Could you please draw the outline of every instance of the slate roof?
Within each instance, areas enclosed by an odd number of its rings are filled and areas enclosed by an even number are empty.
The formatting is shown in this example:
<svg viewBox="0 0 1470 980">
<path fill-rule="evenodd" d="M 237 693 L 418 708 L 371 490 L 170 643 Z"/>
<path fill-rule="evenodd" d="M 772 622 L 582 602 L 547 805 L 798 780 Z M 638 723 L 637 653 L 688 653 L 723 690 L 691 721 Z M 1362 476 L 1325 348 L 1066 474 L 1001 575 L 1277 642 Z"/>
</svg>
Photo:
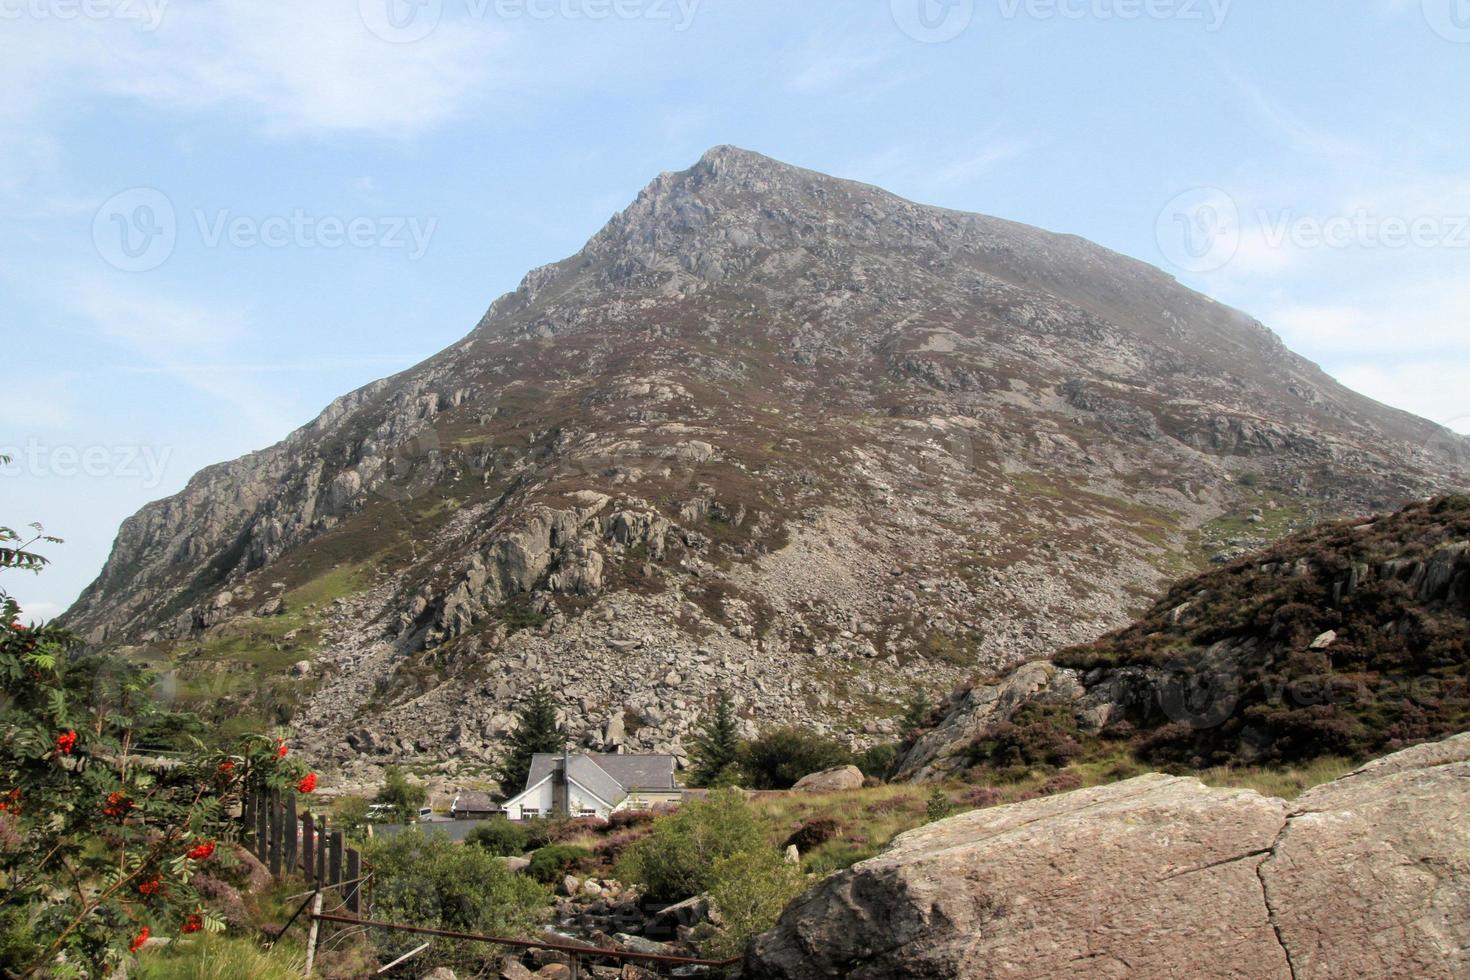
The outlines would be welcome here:
<svg viewBox="0 0 1470 980">
<path fill-rule="evenodd" d="M 569 757 L 569 777 L 609 804 L 616 805 L 635 790 L 671 790 L 675 788 L 675 759 L 669 755 L 641 755 L 572 753 Z M 526 786 L 528 790 L 554 772 L 561 755 L 548 753 L 534 755 Z"/>
</svg>

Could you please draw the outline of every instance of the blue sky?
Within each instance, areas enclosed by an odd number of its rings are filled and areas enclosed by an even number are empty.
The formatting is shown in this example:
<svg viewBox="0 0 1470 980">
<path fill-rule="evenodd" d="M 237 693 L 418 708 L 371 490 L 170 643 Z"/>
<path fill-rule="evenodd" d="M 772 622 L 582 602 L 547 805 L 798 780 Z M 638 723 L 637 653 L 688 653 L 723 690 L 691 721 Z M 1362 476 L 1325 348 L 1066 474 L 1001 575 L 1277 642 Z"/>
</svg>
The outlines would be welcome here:
<svg viewBox="0 0 1470 980">
<path fill-rule="evenodd" d="M 38 615 L 58 613 L 98 571 L 120 521 L 146 501 L 177 491 L 197 468 L 273 443 L 345 390 L 411 365 L 457 339 L 530 268 L 572 253 L 659 171 L 687 168 L 709 146 L 729 142 L 930 203 L 1002 216 L 1083 236 L 1147 261 L 1260 318 L 1350 386 L 1470 433 L 1470 333 L 1464 326 L 1470 264 L 1470 0 L 666 0 L 0 0 L 0 327 L 11 355 L 0 441 L 17 459 L 0 473 L 0 522 L 41 521 L 67 539 L 46 575 L 3 583 Z"/>
</svg>

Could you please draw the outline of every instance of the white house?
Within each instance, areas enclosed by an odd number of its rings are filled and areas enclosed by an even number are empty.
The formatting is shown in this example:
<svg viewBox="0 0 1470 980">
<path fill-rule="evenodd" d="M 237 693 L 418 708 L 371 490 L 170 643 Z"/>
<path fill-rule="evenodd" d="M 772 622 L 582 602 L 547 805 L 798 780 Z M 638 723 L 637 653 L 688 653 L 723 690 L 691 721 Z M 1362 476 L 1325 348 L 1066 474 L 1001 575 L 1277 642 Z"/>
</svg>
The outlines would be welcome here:
<svg viewBox="0 0 1470 980">
<path fill-rule="evenodd" d="M 543 817 L 592 816 L 606 818 L 613 812 L 626 809 L 646 809 L 665 803 L 679 803 L 683 793 L 675 784 L 676 759 L 669 755 L 643 755 L 560 753 L 534 755 L 525 789 L 501 805 L 510 820 L 527 820 Z"/>
</svg>

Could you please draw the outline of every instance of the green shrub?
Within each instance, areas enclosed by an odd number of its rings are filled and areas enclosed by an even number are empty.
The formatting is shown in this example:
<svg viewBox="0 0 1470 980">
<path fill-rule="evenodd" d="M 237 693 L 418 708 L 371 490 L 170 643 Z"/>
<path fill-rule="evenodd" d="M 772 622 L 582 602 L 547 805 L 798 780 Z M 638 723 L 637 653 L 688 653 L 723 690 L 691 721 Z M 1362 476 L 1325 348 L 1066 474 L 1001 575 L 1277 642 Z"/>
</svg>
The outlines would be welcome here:
<svg viewBox="0 0 1470 980">
<path fill-rule="evenodd" d="M 712 865 L 709 877 L 709 898 L 720 922 L 719 930 L 703 944 L 703 953 L 714 958 L 728 958 L 740 955 L 751 938 L 771 928 L 789 902 L 804 890 L 805 880 L 798 866 L 785 862 L 780 854 L 767 845 L 746 851 L 740 851 L 719 859 Z"/>
<path fill-rule="evenodd" d="M 742 768 L 748 776 L 754 789 L 788 789 L 805 775 L 852 763 L 854 755 L 846 746 L 834 740 L 797 727 L 783 727 L 770 730 L 746 745 L 742 757 Z"/>
<path fill-rule="evenodd" d="M 384 781 L 374 801 L 387 806 L 395 822 L 404 824 L 414 822 L 417 818 L 418 810 L 423 807 L 427 799 L 427 789 L 423 784 L 411 782 L 401 767 L 391 765 L 385 770 Z"/>
<path fill-rule="evenodd" d="M 382 920 L 455 931 L 515 936 L 531 934 L 552 900 L 549 891 L 530 878 L 511 873 L 498 858 L 482 848 L 458 846 L 441 833 L 424 833 L 417 828 L 369 841 L 364 852 L 374 876 L 374 915 Z M 434 941 L 425 961 L 416 957 L 416 970 L 438 965 L 476 969 L 496 959 L 495 949 L 479 944 Z M 409 934 L 375 931 L 372 939 L 383 961 L 397 957 L 422 942 Z"/>
<path fill-rule="evenodd" d="M 583 847 L 560 844 L 552 844 L 532 852 L 527 873 L 538 881 L 548 884 L 558 881 L 564 876 L 580 868 L 593 857 L 592 852 Z"/>
<path fill-rule="evenodd" d="M 656 820 L 649 835 L 629 847 L 618 865 L 618 876 L 623 880 L 639 884 L 650 898 L 657 901 L 678 901 L 707 891 L 712 883 L 715 863 L 732 855 L 769 846 L 761 825 L 743 794 L 733 788 L 713 791 L 706 799 L 691 801 L 673 813 Z"/>
<path fill-rule="evenodd" d="M 476 846 L 495 856 L 517 856 L 525 853 L 528 849 L 528 831 L 524 826 L 506 819 L 492 819 L 477 826 L 470 830 L 465 839 L 467 845 Z"/>
<path fill-rule="evenodd" d="M 953 813 L 955 807 L 948 794 L 940 787 L 935 787 L 926 801 L 926 817 L 928 822 L 932 822 L 945 819 Z"/>
<path fill-rule="evenodd" d="M 855 763 L 865 776 L 877 779 L 886 779 L 892 774 L 900 759 L 902 752 L 901 743 L 889 742 L 870 746 L 856 757 Z"/>
</svg>

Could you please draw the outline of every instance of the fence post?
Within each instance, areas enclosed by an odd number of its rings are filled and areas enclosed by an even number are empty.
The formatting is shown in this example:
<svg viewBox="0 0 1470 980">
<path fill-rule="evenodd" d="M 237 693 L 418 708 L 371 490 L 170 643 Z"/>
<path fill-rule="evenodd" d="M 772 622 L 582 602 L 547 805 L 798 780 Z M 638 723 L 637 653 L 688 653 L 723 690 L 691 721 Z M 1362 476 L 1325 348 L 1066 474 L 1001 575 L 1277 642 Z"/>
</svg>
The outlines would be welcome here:
<svg viewBox="0 0 1470 980">
<path fill-rule="evenodd" d="M 269 864 L 272 875 L 277 878 L 281 877 L 282 867 L 282 840 L 283 836 L 281 823 L 282 809 L 281 792 L 277 789 L 273 789 L 270 794 L 269 803 L 269 828 L 270 832 L 269 851 Z"/>
<path fill-rule="evenodd" d="M 313 974 L 313 970 L 320 925 L 319 917 L 322 911 L 323 899 L 323 892 L 318 888 L 313 897 L 311 908 L 311 919 L 307 944 L 304 977 L 311 978 Z"/>
<path fill-rule="evenodd" d="M 262 863 L 268 859 L 268 798 L 257 785 L 256 800 L 254 808 L 255 820 L 255 838 L 253 851 L 255 855 Z"/>
<path fill-rule="evenodd" d="M 327 876 L 328 828 L 326 816 L 318 816 L 317 823 L 316 846 L 317 850 L 316 861 L 316 881 L 319 887 L 325 887 Z"/>
<path fill-rule="evenodd" d="M 347 882 L 345 899 L 347 909 L 354 915 L 358 915 L 360 911 L 361 861 L 359 851 L 349 848 L 346 852 L 346 878 Z"/>
<path fill-rule="evenodd" d="M 301 828 L 302 863 L 305 877 L 308 882 L 313 882 L 317 881 L 316 868 L 316 857 L 314 843 L 314 819 L 309 811 L 302 813 L 300 818 Z"/>
<path fill-rule="evenodd" d="M 254 833 L 254 792 L 247 788 L 242 794 L 242 806 L 241 821 L 244 832 L 248 834 Z"/>
<path fill-rule="evenodd" d="M 343 853 L 344 837 L 342 831 L 333 831 L 330 835 L 330 862 L 329 885 L 338 886 L 343 880 Z"/>
<path fill-rule="evenodd" d="M 298 840 L 297 835 L 298 827 L 296 797 L 294 793 L 288 792 L 285 797 L 284 813 L 282 820 L 282 827 L 284 836 L 283 863 L 287 875 L 294 874 L 297 866 Z"/>
</svg>

